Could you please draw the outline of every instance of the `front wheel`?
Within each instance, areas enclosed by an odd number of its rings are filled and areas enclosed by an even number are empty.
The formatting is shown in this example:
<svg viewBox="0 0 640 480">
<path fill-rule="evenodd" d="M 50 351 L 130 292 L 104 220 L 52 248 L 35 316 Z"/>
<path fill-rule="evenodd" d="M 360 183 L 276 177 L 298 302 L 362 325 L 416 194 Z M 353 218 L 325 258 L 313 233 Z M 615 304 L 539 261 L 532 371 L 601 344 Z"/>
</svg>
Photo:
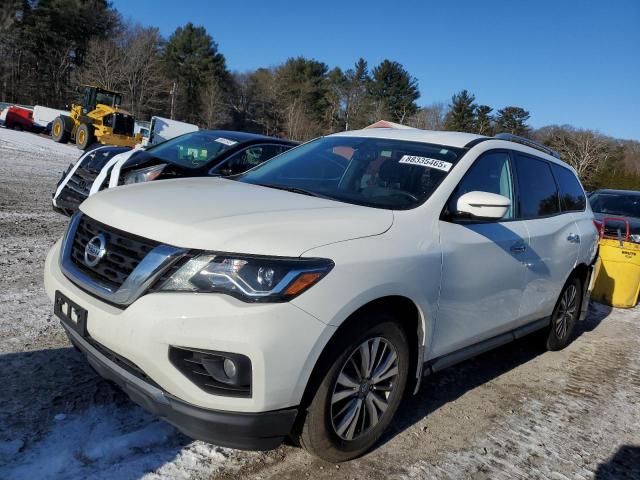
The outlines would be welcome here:
<svg viewBox="0 0 640 480">
<path fill-rule="evenodd" d="M 76 146 L 82 150 L 87 150 L 95 141 L 95 137 L 93 127 L 83 122 L 78 128 L 76 132 Z"/>
<path fill-rule="evenodd" d="M 67 129 L 66 123 L 63 117 L 59 116 L 54 119 L 52 123 L 51 132 L 51 136 L 54 141 L 58 143 L 66 143 L 69 141 L 70 135 L 69 131 Z"/>
<path fill-rule="evenodd" d="M 373 318 L 363 319 L 369 326 L 357 328 L 347 332 L 330 348 L 329 354 L 324 356 L 327 362 L 325 366 L 326 372 L 307 410 L 298 441 L 310 453 L 329 462 L 341 462 L 361 456 L 374 445 L 391 421 L 400 403 L 406 386 L 410 359 L 408 341 L 404 330 L 388 315 L 374 314 Z"/>
<path fill-rule="evenodd" d="M 582 298 L 582 285 L 579 278 L 573 277 L 564 286 L 552 315 L 551 322 L 546 340 L 546 346 L 548 350 L 554 351 L 563 349 L 569 342 L 580 313 Z"/>
</svg>

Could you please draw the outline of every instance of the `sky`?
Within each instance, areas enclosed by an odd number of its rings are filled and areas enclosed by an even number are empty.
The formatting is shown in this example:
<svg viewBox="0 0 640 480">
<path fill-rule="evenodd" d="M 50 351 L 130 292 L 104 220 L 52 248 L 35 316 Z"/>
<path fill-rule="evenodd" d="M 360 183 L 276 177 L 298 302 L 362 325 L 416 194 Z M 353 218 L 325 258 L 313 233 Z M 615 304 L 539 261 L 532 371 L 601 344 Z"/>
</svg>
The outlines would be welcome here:
<svg viewBox="0 0 640 480">
<path fill-rule="evenodd" d="M 476 96 L 476 102 L 499 109 L 509 105 L 521 106 L 531 113 L 530 124 L 536 128 L 550 124 L 571 124 L 577 127 L 594 129 L 611 136 L 640 140 L 640 0 L 525 0 L 387 1 L 324 0 L 318 1 L 210 0 L 111 0 L 126 19 L 148 26 L 157 26 L 166 38 L 178 27 L 188 22 L 204 26 L 217 44 L 230 70 L 241 72 L 261 67 L 278 65 L 290 57 L 303 56 L 324 62 L 331 67 L 350 68 L 360 56 L 365 58 L 371 68 L 386 58 L 400 62 L 418 81 L 421 94 L 418 104 L 448 103 L 454 93 L 466 88 Z"/>
</svg>

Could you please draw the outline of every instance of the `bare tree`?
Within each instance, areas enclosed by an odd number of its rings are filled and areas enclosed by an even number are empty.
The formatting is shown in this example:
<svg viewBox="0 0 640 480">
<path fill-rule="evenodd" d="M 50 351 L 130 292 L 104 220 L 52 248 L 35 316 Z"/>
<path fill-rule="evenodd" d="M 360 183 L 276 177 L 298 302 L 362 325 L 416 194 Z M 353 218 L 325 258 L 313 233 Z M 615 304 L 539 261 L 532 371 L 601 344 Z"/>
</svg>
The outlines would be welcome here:
<svg viewBox="0 0 640 480">
<path fill-rule="evenodd" d="M 125 34 L 125 40 L 123 48 L 124 56 L 122 63 L 123 81 L 122 83 L 127 105 L 135 116 L 150 115 L 161 109 L 166 104 L 167 94 L 171 88 L 170 82 L 164 74 L 161 56 L 161 36 L 157 28 L 143 28 L 139 26 L 130 27 Z"/>
<path fill-rule="evenodd" d="M 119 37 L 105 40 L 91 40 L 84 64 L 78 75 L 78 83 L 95 85 L 105 89 L 119 91 L 124 94 L 124 106 L 136 117 L 148 116 L 162 109 L 165 105 L 171 85 L 164 74 L 161 56 L 161 36 L 157 28 L 145 28 L 132 24 L 126 25 Z"/>
<path fill-rule="evenodd" d="M 205 87 L 202 93 L 202 107 L 203 121 L 207 128 L 214 128 L 219 127 L 227 121 L 227 113 L 228 109 L 227 96 L 217 80 L 213 78 Z"/>
<path fill-rule="evenodd" d="M 537 133 L 545 143 L 559 152 L 562 159 L 575 169 L 584 184 L 590 184 L 599 171 L 605 166 L 614 153 L 615 146 L 610 139 L 594 131 L 577 129 L 569 126 L 555 126 L 546 128 Z"/>
<path fill-rule="evenodd" d="M 640 142 L 630 140 L 622 142 L 624 151 L 623 162 L 624 165 L 629 172 L 633 172 L 640 175 Z"/>
<path fill-rule="evenodd" d="M 408 125 L 416 128 L 430 130 L 444 130 L 447 112 L 445 104 L 441 103 L 433 103 L 433 104 L 426 106 L 420 108 L 416 114 L 415 114 L 406 121 Z"/>
<path fill-rule="evenodd" d="M 113 39 L 104 40 L 100 39 L 94 39 L 90 41 L 83 68 L 78 73 L 78 80 L 80 84 L 94 85 L 105 89 L 112 90 L 119 88 L 122 84 L 124 78 L 123 51 L 122 47 Z"/>
<path fill-rule="evenodd" d="M 0 7 L 0 65 L 3 65 L 0 69 L 0 100 L 5 101 L 15 98 L 15 87 L 19 71 L 19 66 L 22 59 L 23 53 L 17 44 L 17 35 L 14 29 L 16 22 L 21 16 L 20 3 L 18 0 L 6 0 Z"/>
</svg>

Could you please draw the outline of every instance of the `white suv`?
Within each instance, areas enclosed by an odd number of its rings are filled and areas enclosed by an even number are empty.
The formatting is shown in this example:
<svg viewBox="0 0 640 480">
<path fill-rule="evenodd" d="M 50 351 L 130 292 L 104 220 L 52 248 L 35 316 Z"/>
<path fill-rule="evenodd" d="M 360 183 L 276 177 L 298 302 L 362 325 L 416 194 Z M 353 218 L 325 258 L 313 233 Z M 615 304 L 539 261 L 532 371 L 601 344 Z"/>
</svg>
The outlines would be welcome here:
<svg viewBox="0 0 640 480">
<path fill-rule="evenodd" d="M 493 138 L 468 134 L 402 129 L 369 129 L 322 137 L 287 152 L 233 180 L 204 178 L 170 180 L 104 191 L 86 200 L 72 219 L 64 238 L 51 249 L 45 265 L 45 285 L 72 343 L 83 352 L 99 374 L 118 383 L 133 400 L 195 438 L 237 448 L 273 449 L 288 435 L 317 456 L 336 462 L 359 456 L 372 446 L 390 423 L 405 391 L 416 391 L 423 376 L 537 330 L 543 330 L 547 348 L 555 350 L 566 346 L 581 310 L 597 245 L 597 233 L 585 194 L 573 170 L 540 145 L 510 136 Z"/>
</svg>

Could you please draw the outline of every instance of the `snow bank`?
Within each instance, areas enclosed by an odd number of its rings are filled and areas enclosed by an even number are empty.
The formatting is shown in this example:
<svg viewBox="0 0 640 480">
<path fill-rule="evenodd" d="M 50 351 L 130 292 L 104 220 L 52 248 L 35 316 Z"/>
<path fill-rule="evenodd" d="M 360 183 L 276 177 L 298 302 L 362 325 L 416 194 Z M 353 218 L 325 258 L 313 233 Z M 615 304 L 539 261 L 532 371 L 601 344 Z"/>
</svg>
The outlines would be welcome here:
<svg viewBox="0 0 640 480">
<path fill-rule="evenodd" d="M 0 156 L 3 150 L 18 151 L 28 153 L 48 153 L 68 157 L 70 161 L 77 159 L 80 156 L 81 152 L 78 148 L 71 144 L 60 144 L 55 142 L 49 137 L 31 133 L 12 130 L 4 128 L 0 128 Z"/>
</svg>

